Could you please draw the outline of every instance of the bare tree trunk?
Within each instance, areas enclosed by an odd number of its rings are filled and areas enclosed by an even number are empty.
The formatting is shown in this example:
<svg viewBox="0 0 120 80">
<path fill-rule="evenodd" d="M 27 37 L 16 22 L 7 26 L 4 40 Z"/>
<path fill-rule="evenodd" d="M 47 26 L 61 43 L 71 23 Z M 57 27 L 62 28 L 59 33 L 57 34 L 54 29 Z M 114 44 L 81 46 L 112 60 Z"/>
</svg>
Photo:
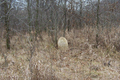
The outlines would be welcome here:
<svg viewBox="0 0 120 80">
<path fill-rule="evenodd" d="M 8 5 L 6 0 L 5 0 L 4 5 L 3 3 L 4 7 L 5 19 L 4 18 L 5 22 L 4 26 L 5 24 L 6 34 L 6 45 L 7 49 L 11 50 L 10 49 L 10 33 L 9 24 L 8 11 L 9 10 Z"/>
<path fill-rule="evenodd" d="M 39 0 L 36 0 L 36 15 L 35 20 L 36 18 L 35 25 L 35 31 L 36 29 L 35 35 L 35 39 L 37 39 L 38 34 L 39 30 L 38 25 L 38 21 L 39 9 L 38 11 L 39 5 Z"/>
<path fill-rule="evenodd" d="M 80 0 L 80 24 L 79 22 L 81 28 L 82 26 L 82 0 Z"/>
<path fill-rule="evenodd" d="M 68 20 L 68 31 L 70 31 L 70 20 Z"/>
<path fill-rule="evenodd" d="M 32 17 L 31 12 L 31 7 L 30 9 L 31 4 L 31 0 L 27 0 L 27 4 L 28 16 L 28 22 L 29 28 L 29 32 L 31 32 L 31 28 L 30 30 L 31 26 L 31 15 Z"/>
<path fill-rule="evenodd" d="M 55 15 L 56 15 L 55 18 L 55 47 L 57 47 L 57 39 L 58 27 L 58 14 L 56 10 Z"/>
<path fill-rule="evenodd" d="M 64 5 L 65 3 L 64 10 L 64 17 L 65 19 L 64 22 L 65 20 L 64 25 L 64 32 L 63 36 L 65 37 L 66 25 L 66 0 L 65 0 Z"/>
<path fill-rule="evenodd" d="M 97 13 L 97 21 L 96 25 L 97 23 L 97 27 L 96 40 L 96 47 L 97 49 L 98 43 L 99 31 L 99 8 L 100 0 L 98 0 Z"/>
<path fill-rule="evenodd" d="M 36 0 L 36 11 L 35 24 L 35 30 L 36 30 L 35 34 L 35 38 L 37 41 L 38 34 L 39 32 L 39 36 L 42 41 L 43 39 L 41 35 L 41 28 L 39 28 L 39 21 L 38 23 L 39 17 L 39 0 Z M 42 15 L 41 14 L 41 16 L 42 16 Z"/>
<path fill-rule="evenodd" d="M 57 26 L 57 21 L 55 24 L 55 47 L 57 47 L 57 31 L 58 33 L 57 29 L 58 27 Z"/>
<path fill-rule="evenodd" d="M 32 41 L 33 41 L 33 37 L 34 39 L 33 34 L 31 34 L 32 28 L 31 20 L 32 16 L 31 12 L 32 14 L 31 10 L 32 12 L 31 8 L 31 4 L 32 4 L 31 0 L 27 0 L 27 6 L 28 18 L 28 23 L 27 21 L 28 25 L 28 31 L 30 35 L 30 36 L 29 40 Z"/>
</svg>

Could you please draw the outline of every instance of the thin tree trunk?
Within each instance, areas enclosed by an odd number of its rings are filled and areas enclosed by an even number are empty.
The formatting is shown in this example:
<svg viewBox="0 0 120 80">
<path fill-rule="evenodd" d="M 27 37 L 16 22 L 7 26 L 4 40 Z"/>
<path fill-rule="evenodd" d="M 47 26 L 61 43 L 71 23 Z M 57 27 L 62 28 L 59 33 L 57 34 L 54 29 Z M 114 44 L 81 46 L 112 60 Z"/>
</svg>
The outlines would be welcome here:
<svg viewBox="0 0 120 80">
<path fill-rule="evenodd" d="M 38 26 L 38 21 L 39 9 L 38 11 L 39 4 L 39 0 L 36 0 L 36 15 L 35 20 L 36 18 L 35 25 L 36 34 L 35 32 L 35 39 L 37 39 L 38 34 L 37 36 L 38 32 L 38 29 L 39 31 Z"/>
<path fill-rule="evenodd" d="M 68 31 L 70 31 L 70 20 L 68 20 Z"/>
<path fill-rule="evenodd" d="M 31 10 L 30 6 L 31 2 L 30 1 L 32 0 L 27 0 L 27 4 L 28 16 L 28 22 L 29 28 L 29 32 L 31 32 L 31 28 L 30 30 L 31 26 Z"/>
<path fill-rule="evenodd" d="M 80 24 L 79 22 L 81 28 L 82 26 L 82 0 L 80 0 Z"/>
<path fill-rule="evenodd" d="M 97 21 L 96 25 L 97 23 L 97 27 L 96 40 L 96 49 L 98 45 L 98 42 L 99 38 L 98 40 L 99 34 L 99 6 L 100 0 L 98 0 L 97 13 Z"/>
<path fill-rule="evenodd" d="M 37 41 L 38 34 L 39 32 L 39 36 L 42 41 L 43 39 L 41 35 L 41 31 L 39 27 L 39 21 L 38 23 L 39 15 L 39 0 L 36 0 L 36 15 L 35 20 L 36 18 L 35 25 L 35 30 L 36 30 L 35 34 L 35 38 Z"/>
<path fill-rule="evenodd" d="M 8 12 L 9 8 L 8 7 L 7 1 L 5 1 L 4 6 L 5 18 L 5 23 L 6 35 L 6 45 L 7 49 L 10 49 L 10 32 L 9 25 Z"/>
<path fill-rule="evenodd" d="M 64 11 L 64 16 L 65 20 L 64 25 L 64 32 L 63 36 L 65 37 L 66 25 L 66 0 L 65 0 L 65 4 Z"/>
</svg>

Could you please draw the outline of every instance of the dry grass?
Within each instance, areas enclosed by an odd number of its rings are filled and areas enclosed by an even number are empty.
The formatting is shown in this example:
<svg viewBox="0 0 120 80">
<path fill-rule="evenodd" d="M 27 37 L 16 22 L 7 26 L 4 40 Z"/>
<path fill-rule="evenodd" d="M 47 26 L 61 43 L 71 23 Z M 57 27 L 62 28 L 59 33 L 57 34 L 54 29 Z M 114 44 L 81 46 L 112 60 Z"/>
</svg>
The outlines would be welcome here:
<svg viewBox="0 0 120 80">
<path fill-rule="evenodd" d="M 1 46 L 0 44 L 1 49 L 0 53 L 0 80 L 119 80 L 120 78 L 120 62 L 119 64 L 120 58 L 120 52 L 119 54 L 120 48 L 120 28 L 112 28 L 111 31 L 107 29 L 101 30 L 99 36 L 99 40 L 98 44 L 99 44 L 98 48 L 94 47 L 96 46 L 96 30 L 92 28 L 87 28 L 87 27 L 80 30 L 72 30 L 69 32 L 66 31 L 66 37 L 69 43 L 69 50 L 68 50 L 64 52 L 55 48 L 53 43 L 50 37 L 45 33 L 42 34 L 43 38 L 43 41 L 37 40 L 39 41 L 32 41 L 34 42 L 29 41 L 29 34 L 19 35 L 13 36 L 11 39 L 11 50 L 9 51 L 8 52 L 5 48 L 5 40 L 2 36 L 1 41 Z M 7 67 L 5 64 L 4 56 L 1 54 L 5 54 L 7 57 Z M 33 56 L 30 60 L 30 55 L 32 51 L 33 52 Z M 31 64 L 32 73 L 31 74 L 30 69 L 29 65 Z M 58 37 L 60 37 L 59 34 Z"/>
</svg>

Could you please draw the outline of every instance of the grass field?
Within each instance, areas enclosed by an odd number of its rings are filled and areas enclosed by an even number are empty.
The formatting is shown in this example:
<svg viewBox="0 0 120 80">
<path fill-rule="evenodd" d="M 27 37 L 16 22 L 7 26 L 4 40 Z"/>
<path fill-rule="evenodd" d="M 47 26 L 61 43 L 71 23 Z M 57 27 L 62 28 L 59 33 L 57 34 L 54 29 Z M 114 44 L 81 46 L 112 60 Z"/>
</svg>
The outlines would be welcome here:
<svg viewBox="0 0 120 80">
<path fill-rule="evenodd" d="M 43 38 L 43 42 L 38 38 L 37 42 L 33 40 L 32 43 L 29 38 L 30 38 L 29 34 L 27 33 L 21 34 L 23 33 L 17 33 L 13 36 L 11 38 L 11 50 L 6 50 L 5 46 L 5 39 L 1 33 L 0 46 L 0 80 L 120 80 L 120 32 L 120 28 L 103 29 L 105 30 L 100 29 L 98 40 L 98 46 L 96 49 L 96 29 L 89 27 L 78 30 L 76 30 L 72 29 L 70 32 L 66 31 L 66 39 L 68 40 L 69 44 L 69 50 L 65 51 L 62 51 L 54 47 L 54 42 L 53 44 L 51 37 L 47 35 L 49 34 L 44 32 L 41 34 Z M 58 35 L 58 39 L 62 33 L 62 31 L 60 31 Z M 31 54 L 33 54 L 32 58 Z"/>
</svg>

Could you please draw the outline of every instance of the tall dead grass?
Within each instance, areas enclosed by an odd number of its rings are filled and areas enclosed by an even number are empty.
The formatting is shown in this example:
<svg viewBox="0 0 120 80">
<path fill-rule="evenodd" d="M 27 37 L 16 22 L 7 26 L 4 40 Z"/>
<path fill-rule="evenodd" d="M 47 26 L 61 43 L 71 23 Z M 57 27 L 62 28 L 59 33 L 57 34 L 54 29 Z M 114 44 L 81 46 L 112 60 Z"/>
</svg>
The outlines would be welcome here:
<svg viewBox="0 0 120 80">
<path fill-rule="evenodd" d="M 89 80 L 93 79 L 98 80 L 119 80 L 120 78 L 120 68 L 119 70 L 120 65 L 119 61 L 120 57 L 119 50 L 120 52 L 120 28 L 118 28 L 112 27 L 111 29 L 107 28 L 106 27 L 103 31 L 100 27 L 98 40 L 98 46 L 96 49 L 96 29 L 88 26 L 89 27 L 86 26 L 85 28 L 78 30 L 72 29 L 70 32 L 66 31 L 66 36 L 65 36 L 68 41 L 69 45 L 69 50 L 65 51 L 61 51 L 61 50 L 55 48 L 51 38 L 44 32 L 42 33 L 43 39 L 43 41 L 34 41 L 32 43 L 29 39 L 29 34 L 20 35 L 16 33 L 16 35 L 11 38 L 11 50 L 9 51 L 8 52 L 5 48 L 5 38 L 1 37 L 1 43 L 0 48 L 1 46 L 0 55 L 0 79 L 3 80 Z M 30 55 L 32 46 L 34 46 L 33 55 L 31 59 L 31 65 L 32 73 L 31 75 L 29 63 Z M 7 56 L 7 60 L 8 66 L 6 67 L 4 66 L 5 62 L 4 58 L 2 54 L 8 55 Z M 59 38 L 62 33 L 61 30 L 58 35 Z"/>
</svg>

